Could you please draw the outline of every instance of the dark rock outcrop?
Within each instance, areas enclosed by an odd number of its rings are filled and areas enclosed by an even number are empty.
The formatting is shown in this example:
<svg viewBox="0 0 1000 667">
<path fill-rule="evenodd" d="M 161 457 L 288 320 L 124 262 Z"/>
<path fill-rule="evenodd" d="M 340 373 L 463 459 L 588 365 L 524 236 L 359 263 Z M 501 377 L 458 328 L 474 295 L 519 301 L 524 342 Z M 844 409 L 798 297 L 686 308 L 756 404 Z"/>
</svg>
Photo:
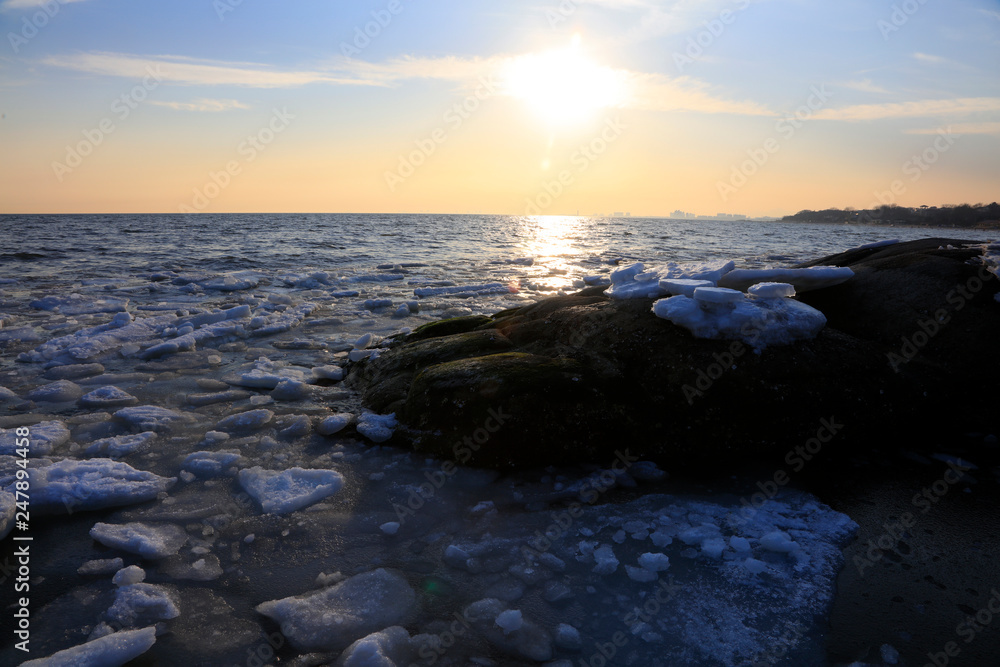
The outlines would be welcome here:
<svg viewBox="0 0 1000 667">
<path fill-rule="evenodd" d="M 830 322 L 817 338 L 756 353 L 740 341 L 702 340 L 651 313 L 651 300 L 612 301 L 593 288 L 572 296 L 556 297 L 487 318 L 450 319 L 423 327 L 378 358 L 354 366 L 349 379 L 372 410 L 396 413 L 402 424 L 394 442 L 463 463 L 500 468 L 583 462 L 609 466 L 619 450 L 674 466 L 724 465 L 788 453 L 813 438 L 833 437 L 838 447 L 863 446 L 902 438 L 935 446 L 935 439 L 959 432 L 997 429 L 996 335 L 1000 328 L 1000 305 L 993 298 L 1000 286 L 978 260 L 982 250 L 953 240 L 934 239 L 839 254 L 810 264 L 852 266 L 857 277 L 842 285 L 802 295 L 801 300 L 823 311 Z"/>
</svg>

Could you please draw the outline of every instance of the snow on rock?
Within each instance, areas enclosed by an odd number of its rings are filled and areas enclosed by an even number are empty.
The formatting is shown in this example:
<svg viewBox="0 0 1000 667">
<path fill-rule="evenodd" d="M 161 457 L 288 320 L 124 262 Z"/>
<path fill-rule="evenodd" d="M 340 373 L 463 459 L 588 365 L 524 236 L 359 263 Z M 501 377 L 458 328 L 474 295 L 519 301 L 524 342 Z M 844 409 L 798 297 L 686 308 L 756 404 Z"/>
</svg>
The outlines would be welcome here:
<svg viewBox="0 0 1000 667">
<path fill-rule="evenodd" d="M 668 289 L 675 289 L 684 285 L 677 280 L 691 280 L 704 281 L 714 286 L 719 282 L 722 277 L 734 269 L 736 262 L 720 260 L 698 263 L 679 263 L 671 262 L 659 267 L 648 269 L 641 263 L 634 264 L 624 269 L 619 269 L 611 274 L 612 287 L 605 294 L 616 299 L 655 298 L 669 294 Z"/>
<path fill-rule="evenodd" d="M 354 415 L 349 413 L 337 413 L 323 419 L 318 426 L 317 430 L 321 435 L 330 436 L 340 432 L 350 425 L 354 420 Z"/>
<path fill-rule="evenodd" d="M 769 299 L 788 298 L 796 296 L 795 286 L 788 283 L 764 282 L 755 284 L 748 289 L 748 294 L 754 297 Z"/>
<path fill-rule="evenodd" d="M 402 626 L 393 626 L 358 640 L 349 646 L 334 663 L 334 667 L 405 667 L 411 664 L 415 657 L 412 641 L 407 631 Z"/>
<path fill-rule="evenodd" d="M 470 621 L 473 627 L 498 649 L 513 656 L 541 662 L 551 660 L 553 653 L 552 639 L 548 632 L 533 621 L 520 617 L 520 624 L 516 621 L 518 614 L 503 615 L 508 611 L 500 600 L 493 598 L 486 598 L 470 605 L 463 611 L 463 616 Z M 502 617 L 511 630 L 507 631 L 496 622 Z"/>
<path fill-rule="evenodd" d="M 29 306 L 34 309 L 48 311 L 56 311 L 64 315 L 76 315 L 106 313 L 117 313 L 127 310 L 129 299 L 118 299 L 112 298 L 96 299 L 75 293 L 63 296 L 49 296 L 29 302 Z"/>
<path fill-rule="evenodd" d="M 181 466 L 182 470 L 189 471 L 200 477 L 210 478 L 221 475 L 232 466 L 236 465 L 242 458 L 241 454 L 236 451 L 220 451 L 214 452 L 200 451 L 189 454 L 184 460 Z"/>
<path fill-rule="evenodd" d="M 414 289 L 414 293 L 417 297 L 422 298 L 442 296 L 453 296 L 458 297 L 481 296 L 499 294 L 510 294 L 512 290 L 508 285 L 501 283 L 490 283 L 486 284 L 463 286 L 428 287 Z"/>
<path fill-rule="evenodd" d="M 384 443 L 392 438 L 393 432 L 398 423 L 394 413 L 389 415 L 379 415 L 366 412 L 361 415 L 358 420 L 357 429 L 358 433 L 375 443 Z"/>
<path fill-rule="evenodd" d="M 154 499 L 175 484 L 178 479 L 161 477 L 149 472 L 137 470 L 124 463 L 107 459 L 94 459 L 83 461 L 66 459 L 43 467 L 29 469 L 32 509 L 41 513 L 66 513 L 102 509 L 139 503 Z"/>
<path fill-rule="evenodd" d="M 135 405 L 138 403 L 138 399 L 130 394 L 114 386 L 105 386 L 92 391 L 80 397 L 78 403 L 81 407 L 102 409 Z"/>
<path fill-rule="evenodd" d="M 133 429 L 140 432 L 151 431 L 162 433 L 170 431 L 174 426 L 192 422 L 194 418 L 189 415 L 179 413 L 169 409 L 157 406 L 148 405 L 123 408 L 114 413 L 114 417 L 129 424 Z"/>
<path fill-rule="evenodd" d="M 150 431 L 133 435 L 117 436 L 96 440 L 87 447 L 85 451 L 86 455 L 98 455 L 113 458 L 117 458 L 138 452 L 146 451 L 157 436 L 155 432 Z"/>
<path fill-rule="evenodd" d="M 49 455 L 55 448 L 66 443 L 70 437 L 70 432 L 61 421 L 46 421 L 28 427 L 30 433 L 28 451 L 28 457 L 37 457 Z M 14 455 L 19 447 L 17 442 L 24 439 L 17 437 L 15 428 L 9 429 L 0 429 L 0 455 Z"/>
<path fill-rule="evenodd" d="M 27 394 L 26 399 L 37 402 L 60 403 L 74 401 L 82 396 L 83 392 L 82 388 L 78 385 L 68 380 L 60 380 L 38 387 Z"/>
<path fill-rule="evenodd" d="M 653 305 L 654 314 L 688 330 L 697 338 L 741 340 L 758 351 L 770 345 L 783 345 L 817 336 L 826 324 L 826 317 L 819 311 L 807 305 L 789 298 L 746 298 L 741 292 L 724 288 L 697 288 L 694 297 L 676 296 L 656 301 Z"/>
<path fill-rule="evenodd" d="M 266 602 L 258 606 L 255 610 L 280 624 L 282 634 L 298 649 L 304 651 L 342 651 L 356 641 L 374 633 L 407 621 L 416 608 L 416 594 L 400 573 L 382 568 L 351 577 L 333 586 L 298 597 L 292 597 Z"/>
<path fill-rule="evenodd" d="M 3 540 L 11 531 L 14 525 L 15 515 L 17 510 L 16 505 L 16 498 L 15 494 L 4 490 L 0 490 L 0 540 Z"/>
<path fill-rule="evenodd" d="M 184 529 L 174 524 L 151 524 L 134 522 L 125 524 L 96 523 L 90 532 L 91 537 L 105 546 L 141 556 L 150 560 L 162 559 L 177 554 L 188 538 Z"/>
<path fill-rule="evenodd" d="M 164 586 L 142 583 L 119 586 L 116 590 L 114 604 L 107 610 L 107 615 L 110 620 L 124 627 L 136 627 L 171 619 L 178 617 L 180 613 L 176 594 Z"/>
<path fill-rule="evenodd" d="M 119 667 L 137 658 L 149 650 L 156 641 L 156 630 L 154 626 L 141 629 L 116 632 L 68 649 L 63 650 L 45 658 L 35 659 L 22 663 L 22 667 Z"/>
<path fill-rule="evenodd" d="M 336 493 L 342 488 L 344 481 L 340 473 L 330 470 L 293 468 L 282 471 L 265 470 L 259 466 L 239 471 L 239 480 L 242 487 L 256 500 L 260 503 L 265 513 L 285 514 L 304 508 Z"/>
<path fill-rule="evenodd" d="M 785 268 L 763 269 L 739 269 L 731 271 L 722 277 L 718 282 L 718 286 L 744 291 L 756 284 L 766 282 L 775 282 L 792 284 L 799 293 L 838 285 L 848 281 L 854 276 L 853 270 L 847 267 L 810 267 L 798 269 Z"/>
<path fill-rule="evenodd" d="M 229 416 L 221 420 L 217 423 L 215 428 L 224 432 L 250 432 L 259 430 L 269 423 L 273 419 L 274 415 L 272 411 L 265 409 L 257 409 Z"/>
</svg>

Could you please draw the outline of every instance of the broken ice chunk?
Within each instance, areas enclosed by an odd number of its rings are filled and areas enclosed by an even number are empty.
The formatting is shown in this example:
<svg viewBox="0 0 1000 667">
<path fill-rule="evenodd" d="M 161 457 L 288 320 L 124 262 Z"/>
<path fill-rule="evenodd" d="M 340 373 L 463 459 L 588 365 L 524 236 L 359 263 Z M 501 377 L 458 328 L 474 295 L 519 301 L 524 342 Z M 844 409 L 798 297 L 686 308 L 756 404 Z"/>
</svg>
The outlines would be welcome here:
<svg viewBox="0 0 1000 667">
<path fill-rule="evenodd" d="M 187 541 L 187 533 L 179 526 L 172 524 L 158 525 L 135 522 L 124 524 L 114 524 L 98 523 L 91 529 L 90 534 L 95 540 L 106 546 L 138 555 L 151 560 L 161 559 L 176 554 Z"/>
<path fill-rule="evenodd" d="M 339 472 L 328 470 L 293 468 L 283 471 L 264 470 L 260 466 L 239 471 L 239 480 L 244 489 L 260 503 L 265 513 L 285 514 L 304 508 L 338 492 L 342 488 L 344 481 Z"/>
</svg>

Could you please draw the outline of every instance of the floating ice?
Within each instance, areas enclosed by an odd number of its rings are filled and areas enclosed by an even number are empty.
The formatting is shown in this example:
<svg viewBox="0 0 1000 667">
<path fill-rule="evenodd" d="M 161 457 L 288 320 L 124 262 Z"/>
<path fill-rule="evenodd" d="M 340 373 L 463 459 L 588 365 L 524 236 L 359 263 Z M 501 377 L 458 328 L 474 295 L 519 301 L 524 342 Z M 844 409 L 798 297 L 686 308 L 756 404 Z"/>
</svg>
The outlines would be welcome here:
<svg viewBox="0 0 1000 667">
<path fill-rule="evenodd" d="M 683 296 L 676 296 L 656 301 L 652 311 L 658 316 L 686 329 L 699 338 L 741 340 L 759 351 L 770 345 L 784 345 L 799 340 L 815 338 L 826 324 L 826 318 L 820 311 L 792 299 L 748 299 L 738 291 L 721 288 L 697 288 L 694 299 Z"/>
<path fill-rule="evenodd" d="M 176 483 L 176 478 L 161 477 L 149 472 L 137 470 L 126 464 L 108 459 L 94 459 L 83 461 L 65 459 L 47 466 L 29 469 L 32 509 L 41 513 L 72 512 L 95 510 L 139 503 L 154 499 Z"/>
<path fill-rule="evenodd" d="M 307 383 L 296 380 L 290 379 L 283 379 L 270 394 L 275 400 L 282 401 L 296 401 L 305 399 L 311 395 L 312 389 Z"/>
<path fill-rule="evenodd" d="M 369 299 L 362 303 L 364 309 L 371 311 L 392 307 L 393 303 L 392 299 Z"/>
<path fill-rule="evenodd" d="M 343 368 L 335 365 L 328 365 L 326 366 L 314 367 L 312 370 L 313 377 L 318 380 L 327 380 L 339 382 L 343 380 L 345 375 Z"/>
<path fill-rule="evenodd" d="M 144 570 L 138 566 L 132 565 L 118 570 L 114 575 L 111 582 L 116 586 L 120 586 L 131 585 L 143 582 L 145 580 L 146 574 Z"/>
<path fill-rule="evenodd" d="M 357 432 L 375 443 L 382 443 L 391 439 L 393 434 L 393 430 L 398 424 L 394 413 L 389 415 L 379 415 L 366 412 L 359 417 L 357 427 Z"/>
<path fill-rule="evenodd" d="M 74 364 L 49 368 L 43 375 L 46 379 L 55 380 L 59 380 L 66 379 L 71 380 L 103 374 L 106 368 L 101 364 L 93 363 L 91 364 Z"/>
<path fill-rule="evenodd" d="M 227 274 L 198 282 L 199 286 L 207 290 L 213 290 L 225 292 L 240 291 L 255 288 L 260 282 L 260 276 L 247 272 L 236 272 L 238 273 Z"/>
<path fill-rule="evenodd" d="M 614 553 L 610 545 L 602 545 L 593 551 L 593 556 L 596 563 L 592 571 L 598 574 L 605 575 L 614 573 L 618 569 L 619 562 Z"/>
<path fill-rule="evenodd" d="M 106 546 L 138 555 L 151 560 L 162 559 L 176 554 L 187 541 L 187 533 L 179 526 L 172 524 L 162 524 L 162 525 L 135 522 L 124 524 L 97 523 L 90 531 L 91 537 Z"/>
<path fill-rule="evenodd" d="M 105 386 L 92 391 L 80 397 L 78 404 L 82 407 L 104 409 L 135 405 L 139 400 L 130 394 L 114 386 Z"/>
<path fill-rule="evenodd" d="M 108 619 L 125 627 L 132 627 L 172 619 L 180 615 L 175 593 L 163 586 L 143 583 L 119 586 L 116 591 L 114 604 L 107 611 Z"/>
<path fill-rule="evenodd" d="M 523 624 L 523 618 L 520 610 L 507 610 L 500 613 L 495 620 L 496 625 L 502 629 L 506 635 L 521 628 Z"/>
<path fill-rule="evenodd" d="M 187 470 L 201 477 L 212 477 L 220 475 L 228 468 L 239 462 L 242 457 L 239 452 L 229 451 L 210 452 L 202 451 L 189 454 L 181 464 L 182 470 Z"/>
<path fill-rule="evenodd" d="M 738 269 L 725 274 L 718 282 L 718 286 L 744 291 L 756 284 L 766 282 L 791 283 L 799 293 L 838 285 L 850 280 L 854 275 L 853 270 L 847 267 L 832 267 L 813 267 L 797 269 L 784 268 L 766 269 Z"/>
<path fill-rule="evenodd" d="M 638 559 L 639 565 L 645 569 L 654 572 L 661 572 L 667 570 L 670 566 L 670 560 L 664 553 L 644 553 Z"/>
<path fill-rule="evenodd" d="M 501 283 L 490 283 L 486 284 L 461 286 L 427 287 L 414 289 L 414 293 L 417 297 L 422 298 L 441 296 L 480 296 L 496 294 L 510 294 L 512 290 L 508 285 Z"/>
<path fill-rule="evenodd" d="M 338 413 L 325 418 L 321 422 L 317 430 L 321 435 L 328 436 L 333 435 L 341 431 L 351 424 L 354 419 L 354 415 L 349 413 Z"/>
<path fill-rule="evenodd" d="M 48 455 L 57 447 L 67 442 L 71 434 L 61 421 L 46 421 L 28 427 L 30 433 L 28 451 L 28 457 L 38 457 Z M 16 436 L 16 429 L 0 429 L 0 455 L 14 455 L 19 448 L 17 444 L 18 440 L 25 440 Z"/>
<path fill-rule="evenodd" d="M 112 458 L 118 458 L 133 453 L 147 450 L 152 442 L 158 435 L 151 431 L 133 435 L 118 436 L 96 440 L 87 447 L 85 451 L 86 455 L 100 455 Z"/>
<path fill-rule="evenodd" d="M 141 629 L 116 632 L 74 647 L 60 651 L 48 657 L 31 660 L 22 663 L 22 667 L 119 667 L 133 660 L 148 651 L 156 641 L 156 630 L 154 626 Z"/>
<path fill-rule="evenodd" d="M 40 402 L 58 403 L 74 401 L 84 393 L 80 386 L 68 380 L 59 380 L 39 387 L 29 392 L 26 397 L 31 401 Z"/>
<path fill-rule="evenodd" d="M 627 575 L 631 580 L 642 583 L 646 583 L 658 580 L 657 573 L 641 567 L 634 567 L 627 564 L 625 567 Z"/>
<path fill-rule="evenodd" d="M 407 631 L 400 626 L 394 626 L 358 640 L 349 646 L 340 656 L 333 667 L 401 667 L 412 664 L 414 653 L 411 639 Z"/>
<path fill-rule="evenodd" d="M 760 545 L 766 550 L 779 553 L 790 553 L 796 551 L 801 547 L 786 533 L 781 531 L 774 531 L 763 535 L 760 539 Z"/>
<path fill-rule="evenodd" d="M 64 315 L 74 315 L 108 313 L 117 313 L 127 310 L 129 299 L 121 299 L 109 298 L 96 300 L 81 294 L 71 294 L 64 296 L 49 296 L 29 302 L 31 308 L 48 311 L 57 311 Z"/>
<path fill-rule="evenodd" d="M 224 378 L 232 384 L 244 387 L 273 390 L 280 382 L 289 379 L 305 383 L 309 378 L 303 369 L 283 367 L 262 356 L 254 364 L 253 369 L 231 376 Z"/>
<path fill-rule="evenodd" d="M 279 623 L 283 634 L 298 649 L 304 651 L 342 651 L 357 640 L 384 629 L 407 621 L 416 607 L 416 594 L 404 578 L 396 571 L 378 569 L 349 578 L 333 586 L 303 596 L 265 602 L 257 607 L 257 611 Z"/>
<path fill-rule="evenodd" d="M 555 642 L 556 646 L 564 650 L 571 651 L 579 651 L 582 647 L 582 640 L 578 629 L 571 625 L 560 622 L 556 629 L 555 636 Z"/>
<path fill-rule="evenodd" d="M 492 598 L 486 598 L 470 605 L 463 611 L 463 617 L 470 620 L 474 628 L 492 644 L 502 651 L 514 656 L 540 662 L 551 660 L 553 654 L 552 639 L 548 632 L 532 621 L 522 617 L 520 625 L 515 629 L 508 632 L 494 622 L 506 612 L 502 602 Z M 512 626 L 516 623 L 512 614 L 506 618 Z"/>
<path fill-rule="evenodd" d="M 264 409 L 258 409 L 232 415 L 221 420 L 216 424 L 216 428 L 221 431 L 232 432 L 251 432 L 261 429 L 273 419 L 274 415 L 272 411 Z"/>
<path fill-rule="evenodd" d="M 340 473 L 330 470 L 293 468 L 279 472 L 266 470 L 258 466 L 240 471 L 239 480 L 244 489 L 260 503 L 265 513 L 285 514 L 304 508 L 338 492 L 342 488 L 344 481 Z"/>
<path fill-rule="evenodd" d="M 182 414 L 166 408 L 148 405 L 123 408 L 114 413 L 114 417 L 127 423 L 136 431 L 151 431 L 162 433 L 169 431 L 176 425 L 185 424 L 194 420 L 190 415 Z"/>
<path fill-rule="evenodd" d="M 113 574 L 124 568 L 124 563 L 122 557 L 118 557 L 111 559 L 91 560 L 80 566 L 77 571 L 79 575 L 104 575 Z"/>
</svg>

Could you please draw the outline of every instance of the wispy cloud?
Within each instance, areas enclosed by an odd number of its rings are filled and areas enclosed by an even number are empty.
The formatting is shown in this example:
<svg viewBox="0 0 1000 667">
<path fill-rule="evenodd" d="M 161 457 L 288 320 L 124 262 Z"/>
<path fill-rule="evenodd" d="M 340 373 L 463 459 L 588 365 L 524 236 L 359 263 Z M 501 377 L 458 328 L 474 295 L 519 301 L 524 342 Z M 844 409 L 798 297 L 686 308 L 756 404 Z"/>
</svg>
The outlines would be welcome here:
<svg viewBox="0 0 1000 667">
<path fill-rule="evenodd" d="M 180 111 L 209 112 L 219 112 L 237 109 L 251 109 L 248 105 L 242 103 L 236 100 L 226 99 L 212 99 L 203 98 L 188 102 L 180 102 L 152 101 L 148 103 L 156 106 L 161 106 Z"/>
<path fill-rule="evenodd" d="M 820 111 L 815 117 L 820 119 L 857 121 L 904 118 L 914 118 L 963 115 L 975 113 L 1000 111 L 1000 98 L 989 97 L 928 100 L 855 106 Z"/>
<path fill-rule="evenodd" d="M 455 83 L 458 88 L 477 85 L 480 79 L 492 79 L 504 90 L 503 80 L 518 57 L 503 55 L 484 58 L 464 58 L 452 56 L 437 58 L 402 57 L 379 63 L 339 58 L 316 68 L 299 70 L 278 70 L 258 64 L 194 60 L 177 56 L 138 56 L 126 54 L 94 52 L 71 56 L 52 56 L 42 62 L 47 65 L 97 75 L 141 79 L 153 71 L 162 81 L 193 86 L 224 86 L 266 88 L 292 88 L 312 84 L 389 87 L 410 80 L 435 80 Z M 695 79 L 615 69 L 614 74 L 625 82 L 630 92 L 622 106 L 645 110 L 766 115 L 772 113 L 755 102 L 730 100 L 704 83 Z"/>
<path fill-rule="evenodd" d="M 868 78 L 858 81 L 852 81 L 842 82 L 838 84 L 841 87 L 864 92 L 879 94 L 888 94 L 890 91 L 881 86 L 874 84 L 870 78 Z"/>
<path fill-rule="evenodd" d="M 980 123 L 962 123 L 948 126 L 953 133 L 961 135 L 967 135 L 978 134 L 1000 136 L 1000 122 L 984 122 Z M 922 128 L 918 129 L 905 130 L 905 134 L 918 135 L 933 135 L 939 132 L 941 128 Z"/>
<path fill-rule="evenodd" d="M 57 2 L 60 4 L 67 4 L 84 0 L 7 0 L 0 5 L 0 9 L 5 10 L 30 9 L 34 9 L 53 2 Z"/>
</svg>

